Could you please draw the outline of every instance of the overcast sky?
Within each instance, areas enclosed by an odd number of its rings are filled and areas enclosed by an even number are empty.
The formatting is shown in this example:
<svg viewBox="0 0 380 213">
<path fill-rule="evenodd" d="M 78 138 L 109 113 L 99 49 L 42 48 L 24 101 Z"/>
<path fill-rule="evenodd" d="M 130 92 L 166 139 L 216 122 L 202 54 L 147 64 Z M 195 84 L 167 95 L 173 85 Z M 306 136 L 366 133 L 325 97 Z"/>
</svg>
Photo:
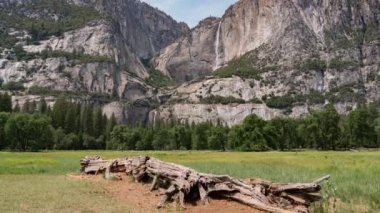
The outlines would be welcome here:
<svg viewBox="0 0 380 213">
<path fill-rule="evenodd" d="M 226 9 L 238 0 L 141 0 L 148 3 L 154 7 L 156 7 L 165 12 L 171 16 L 176 20 L 186 22 L 191 28 L 198 24 L 199 21 L 207 17 L 212 16 L 221 17 Z"/>
</svg>

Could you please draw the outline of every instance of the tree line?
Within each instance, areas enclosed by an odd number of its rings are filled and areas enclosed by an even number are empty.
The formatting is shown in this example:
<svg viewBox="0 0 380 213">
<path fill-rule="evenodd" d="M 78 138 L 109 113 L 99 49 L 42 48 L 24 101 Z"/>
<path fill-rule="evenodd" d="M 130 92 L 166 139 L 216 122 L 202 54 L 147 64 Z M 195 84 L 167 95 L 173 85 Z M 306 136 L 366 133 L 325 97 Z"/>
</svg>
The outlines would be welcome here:
<svg viewBox="0 0 380 213">
<path fill-rule="evenodd" d="M 380 148 L 380 119 L 378 109 L 375 105 L 363 105 L 352 111 L 347 115 L 339 115 L 333 105 L 329 104 L 321 111 L 317 111 L 304 118 L 277 118 L 266 121 L 253 114 L 247 117 L 242 124 L 230 127 L 220 124 L 214 125 L 210 122 L 195 124 L 187 124 L 179 123 L 174 120 L 169 122 L 158 121 L 154 124 L 130 126 L 124 125 L 118 125 L 114 115 L 107 119 L 100 107 L 93 104 L 69 101 L 63 97 L 59 98 L 51 109 L 43 98 L 38 102 L 25 102 L 21 108 L 16 104 L 13 110 L 10 95 L 0 95 L 0 149 L 30 151 L 47 149 L 64 150 L 98 149 L 119 150 L 188 150 L 255 151 L 307 149 L 328 150 L 346 150 L 358 148 Z"/>
<path fill-rule="evenodd" d="M 106 149 L 106 142 L 109 138 L 113 127 L 117 125 L 116 119 L 113 114 L 109 119 L 103 113 L 100 107 L 90 103 L 82 103 L 70 101 L 64 97 L 59 97 L 52 108 L 48 105 L 44 98 L 39 101 L 26 101 L 20 109 L 18 102 L 12 109 L 12 104 L 11 97 L 7 94 L 0 94 L 0 149 L 20 151 L 54 150 L 70 150 L 93 149 Z"/>
<path fill-rule="evenodd" d="M 180 124 L 173 122 L 166 124 L 158 122 L 154 127 L 143 128 L 141 127 L 130 127 L 123 125 L 116 126 L 111 133 L 111 137 L 107 144 L 107 149 L 126 150 L 219 150 L 223 151 L 227 150 L 238 151 L 257 151 L 306 149 L 329 150 L 346 150 L 358 148 L 380 148 L 380 120 L 378 110 L 374 105 L 362 106 L 353 111 L 347 116 L 340 116 L 333 105 L 329 104 L 321 111 L 312 113 L 305 118 L 294 119 L 292 118 L 278 118 L 266 121 L 253 114 L 247 117 L 242 124 L 234 126 L 230 128 L 221 124 L 215 125 L 207 122 L 198 124 Z"/>
</svg>

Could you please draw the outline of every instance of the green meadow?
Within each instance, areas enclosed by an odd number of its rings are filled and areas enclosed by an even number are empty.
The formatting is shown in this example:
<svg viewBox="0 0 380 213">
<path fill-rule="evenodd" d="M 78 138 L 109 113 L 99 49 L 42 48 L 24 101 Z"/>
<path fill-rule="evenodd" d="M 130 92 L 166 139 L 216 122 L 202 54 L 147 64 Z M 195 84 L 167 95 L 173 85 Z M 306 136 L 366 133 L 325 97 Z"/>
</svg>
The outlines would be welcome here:
<svg viewBox="0 0 380 213">
<path fill-rule="evenodd" d="M 129 209 L 128 204 L 119 202 L 107 194 L 104 188 L 105 183 L 101 182 L 96 184 L 89 181 L 74 181 L 66 176 L 71 173 L 79 173 L 79 160 L 86 155 L 99 155 L 105 158 L 116 158 L 126 156 L 149 155 L 167 161 L 182 164 L 203 172 L 219 174 L 226 174 L 241 178 L 252 178 L 257 177 L 278 182 L 309 182 L 319 177 L 327 174 L 331 174 L 331 179 L 324 187 L 323 194 L 326 202 L 312 209 L 316 212 L 380 212 L 380 151 L 342 152 L 318 152 L 314 151 L 296 152 L 274 152 L 252 153 L 228 152 L 144 152 L 72 151 L 70 152 L 52 152 L 22 153 L 0 152 L 0 212 L 123 212 L 134 211 Z M 114 205 L 104 205 L 110 202 Z"/>
</svg>

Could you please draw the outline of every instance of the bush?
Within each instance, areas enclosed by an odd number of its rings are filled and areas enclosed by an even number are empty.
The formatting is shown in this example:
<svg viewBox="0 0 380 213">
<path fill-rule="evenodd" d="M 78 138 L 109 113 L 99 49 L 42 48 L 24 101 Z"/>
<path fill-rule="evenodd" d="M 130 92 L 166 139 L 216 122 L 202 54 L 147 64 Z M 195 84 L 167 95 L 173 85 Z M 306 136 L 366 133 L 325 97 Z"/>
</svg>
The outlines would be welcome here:
<svg viewBox="0 0 380 213">
<path fill-rule="evenodd" d="M 51 149 L 53 145 L 53 134 L 51 124 L 51 119 L 45 116 L 41 115 L 36 115 L 16 113 L 11 115 L 5 126 L 5 134 L 8 141 L 9 139 L 11 149 L 16 150 L 29 151 L 27 150 L 35 151 L 43 149 Z"/>
<path fill-rule="evenodd" d="M 225 105 L 235 103 L 244 104 L 245 102 L 245 100 L 236 98 L 232 96 L 225 97 L 217 95 L 213 95 L 203 98 L 201 98 L 200 102 L 204 104 L 221 104 Z"/>
<path fill-rule="evenodd" d="M 74 5 L 62 0 L 41 0 L 33 3 L 23 4 L 16 7 L 14 6 L 7 8 L 0 8 L 0 20 L 3 20 L 7 27 L 12 27 L 18 29 L 26 29 L 31 35 L 30 43 L 38 43 L 38 41 L 46 39 L 50 36 L 61 36 L 63 32 L 76 29 L 81 27 L 93 20 L 102 18 L 98 11 L 91 7 Z M 30 18 L 24 15 L 24 10 L 34 14 L 38 14 L 42 17 L 34 18 Z M 59 19 L 57 20 L 53 19 L 53 15 Z"/>
<path fill-rule="evenodd" d="M 232 75 L 238 76 L 244 78 L 251 78 L 255 79 L 259 78 L 258 76 L 259 72 L 257 68 L 255 67 L 258 59 L 256 53 L 257 52 L 252 51 L 248 53 L 247 53 L 241 57 L 236 59 L 231 60 L 228 64 L 228 65 L 217 70 L 212 74 L 215 76 L 221 78 L 228 78 L 234 76 Z"/>
<path fill-rule="evenodd" d="M 22 82 L 9 81 L 8 83 L 4 84 L 3 84 L 1 88 L 4 90 L 15 91 L 24 91 L 25 89 L 25 87 L 24 87 Z"/>
<path fill-rule="evenodd" d="M 13 48 L 13 51 L 17 60 L 19 61 L 28 60 L 35 58 L 35 54 L 31 54 L 25 51 L 22 46 L 18 45 Z"/>
<path fill-rule="evenodd" d="M 303 69 L 308 70 L 321 71 L 325 71 L 327 68 L 327 63 L 324 61 L 318 58 L 309 58 L 303 65 Z"/>
<path fill-rule="evenodd" d="M 342 71 L 346 69 L 356 68 L 358 65 L 355 63 L 351 61 L 341 61 L 340 59 L 336 58 L 334 59 L 332 59 L 329 64 L 329 68 L 331 69 L 335 69 L 339 71 Z"/>
<path fill-rule="evenodd" d="M 148 68 L 149 77 L 146 80 L 147 83 L 154 87 L 162 87 L 173 86 L 177 83 L 174 80 L 169 77 L 165 75 L 161 72 L 152 68 Z"/>
<path fill-rule="evenodd" d="M 6 32 L 0 32 L 0 47 L 8 48 L 9 49 L 15 46 L 15 45 L 17 41 L 16 37 L 8 35 Z"/>
<path fill-rule="evenodd" d="M 294 102 L 295 102 L 294 98 L 288 95 L 284 96 L 275 96 L 268 99 L 265 102 L 268 107 L 273 108 L 283 109 L 292 107 Z"/>
<path fill-rule="evenodd" d="M 103 62 L 107 62 L 114 63 L 114 61 L 110 58 L 106 56 L 103 56 L 89 55 L 81 53 L 73 52 L 73 53 L 62 51 L 57 51 L 45 50 L 40 53 L 35 55 L 37 56 L 43 58 L 41 59 L 54 58 L 65 58 L 68 60 L 77 60 L 81 62 L 82 63 L 86 63 Z"/>
</svg>

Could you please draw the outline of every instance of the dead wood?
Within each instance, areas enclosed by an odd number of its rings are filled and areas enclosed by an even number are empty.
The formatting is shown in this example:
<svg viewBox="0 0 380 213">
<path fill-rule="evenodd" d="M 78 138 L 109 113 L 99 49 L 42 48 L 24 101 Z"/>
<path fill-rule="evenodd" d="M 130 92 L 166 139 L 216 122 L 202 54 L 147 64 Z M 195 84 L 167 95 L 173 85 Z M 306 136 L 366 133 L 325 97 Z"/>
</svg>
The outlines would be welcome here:
<svg viewBox="0 0 380 213">
<path fill-rule="evenodd" d="M 145 156 L 143 157 L 130 157 L 113 160 L 104 160 L 100 157 L 96 156 L 94 157 L 86 157 L 80 161 L 81 165 L 81 171 L 86 174 L 96 174 L 104 172 L 107 179 L 111 178 L 113 173 L 117 173 L 124 172 L 128 175 L 133 177 L 137 182 L 145 182 L 152 181 L 151 190 L 162 189 L 161 200 L 157 207 L 161 209 L 169 200 L 178 200 L 179 204 L 185 209 L 185 202 L 195 198 L 205 204 L 208 204 L 208 199 L 215 197 L 225 199 L 231 199 L 261 211 L 270 212 L 307 212 L 310 205 L 321 198 L 317 193 L 321 190 L 321 185 L 324 181 L 328 180 L 330 176 L 325 176 L 316 180 L 311 183 L 274 183 L 257 179 L 243 180 L 224 175 L 217 175 L 201 173 L 187 167 L 176 164 L 164 162 L 157 159 Z"/>
</svg>

